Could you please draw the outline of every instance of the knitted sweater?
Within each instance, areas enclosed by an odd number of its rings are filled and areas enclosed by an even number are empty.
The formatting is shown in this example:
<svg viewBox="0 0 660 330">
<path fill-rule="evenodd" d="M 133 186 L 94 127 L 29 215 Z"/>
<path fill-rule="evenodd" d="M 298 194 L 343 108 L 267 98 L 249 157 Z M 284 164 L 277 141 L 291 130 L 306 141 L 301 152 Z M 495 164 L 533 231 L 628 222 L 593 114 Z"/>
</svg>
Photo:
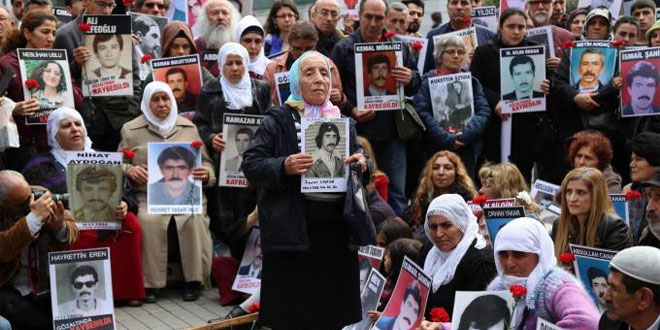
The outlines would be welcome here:
<svg viewBox="0 0 660 330">
<path fill-rule="evenodd" d="M 595 305 L 585 290 L 575 277 L 562 269 L 556 267 L 544 276 L 543 282 L 536 287 L 535 293 L 534 309 L 530 311 L 525 325 L 525 329 L 530 330 L 536 330 L 537 318 L 540 317 L 551 322 L 564 329 L 569 330 L 597 330 L 600 315 Z M 508 286 L 497 277 L 488 287 L 488 291 L 494 291 L 509 290 Z"/>
</svg>

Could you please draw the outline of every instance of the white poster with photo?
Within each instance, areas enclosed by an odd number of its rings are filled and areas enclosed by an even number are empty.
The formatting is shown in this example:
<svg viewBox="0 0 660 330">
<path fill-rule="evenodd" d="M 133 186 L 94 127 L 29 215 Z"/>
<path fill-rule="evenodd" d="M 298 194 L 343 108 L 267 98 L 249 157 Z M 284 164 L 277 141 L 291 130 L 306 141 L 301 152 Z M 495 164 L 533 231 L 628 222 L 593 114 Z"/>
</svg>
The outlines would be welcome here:
<svg viewBox="0 0 660 330">
<path fill-rule="evenodd" d="M 197 104 L 202 88 L 202 71 L 198 54 L 191 55 L 154 59 L 150 61 L 154 81 L 159 81 L 167 83 L 170 87 L 177 102 L 177 107 L 179 115 L 184 116 L 191 119 L 196 110 Z"/>
<path fill-rule="evenodd" d="M 588 10 L 592 10 L 599 7 L 604 7 L 609 10 L 613 17 L 619 17 L 619 12 L 622 6 L 622 0 L 579 0 L 577 8 L 587 8 Z"/>
<path fill-rule="evenodd" d="M 219 175 L 219 186 L 234 187 L 248 187 L 248 182 L 243 173 L 241 167 L 243 159 L 243 154 L 249 147 L 254 137 L 255 132 L 263 120 L 263 116 L 239 114 L 224 113 L 223 118 L 223 137 L 226 142 L 225 150 L 221 153 Z"/>
<path fill-rule="evenodd" d="M 301 193 L 346 192 L 349 170 L 348 165 L 344 164 L 344 160 L 349 156 L 349 118 L 301 118 L 302 134 L 301 148 L 304 152 L 313 155 L 313 165 L 301 176 Z"/>
<path fill-rule="evenodd" d="M 49 266 L 52 310 L 53 316 L 53 329 L 62 330 L 89 329 L 102 330 L 114 330 L 116 322 L 114 311 L 109 247 L 95 249 L 63 251 L 49 253 Z"/>
<path fill-rule="evenodd" d="M 254 294 L 260 289 L 262 264 L 263 257 L 261 248 L 260 231 L 258 227 L 253 227 L 247 239 L 242 259 L 238 269 L 238 272 L 233 283 L 232 290 L 249 294 Z"/>
<path fill-rule="evenodd" d="M 37 100 L 41 107 L 31 115 L 25 117 L 25 121 L 26 125 L 45 125 L 48 117 L 51 112 L 60 107 L 75 108 L 72 83 L 69 64 L 66 51 L 61 49 L 17 49 L 18 62 L 21 76 L 26 80 L 22 83 L 25 100 L 32 98 Z"/>
<path fill-rule="evenodd" d="M 537 325 L 536 330 L 564 330 L 564 329 L 540 317 L 537 320 Z"/>
<path fill-rule="evenodd" d="M 426 56 L 423 55 L 427 53 L 428 39 L 424 37 L 420 38 L 406 35 L 400 35 L 398 34 L 393 37 L 396 41 L 400 41 L 409 46 L 417 58 L 417 69 L 420 73 L 424 71 L 423 70 L 425 63 Z M 421 54 L 423 56 L 418 56 Z"/>
<path fill-rule="evenodd" d="M 475 26 L 470 28 L 456 31 L 434 36 L 433 39 L 435 49 L 437 49 L 439 40 L 444 37 L 450 35 L 454 35 L 462 39 L 465 45 L 465 49 L 467 56 L 465 56 L 465 60 L 462 65 L 463 68 L 469 68 L 472 56 L 475 50 L 478 46 L 478 40 Z"/>
<path fill-rule="evenodd" d="M 358 249 L 358 258 L 360 277 L 360 285 L 361 291 L 367 282 L 367 277 L 371 269 L 380 269 L 381 262 L 384 256 L 385 249 L 377 246 L 371 245 L 366 246 L 360 246 Z"/>
<path fill-rule="evenodd" d="M 478 322 L 484 329 L 509 329 L 511 325 L 514 302 L 511 292 L 507 291 L 457 291 L 455 297 L 454 306 L 451 323 L 451 330 L 470 329 L 472 323 Z M 488 312 L 488 315 L 483 314 Z"/>
<path fill-rule="evenodd" d="M 290 95 L 291 94 L 289 80 L 289 71 L 279 72 L 274 74 L 274 76 L 276 87 L 279 103 L 278 105 L 283 105 Z"/>
<path fill-rule="evenodd" d="M 467 124 L 474 115 L 474 107 L 471 72 L 462 73 L 429 77 L 429 85 L 434 117 L 445 130 L 453 134 L 460 132 Z"/>
<path fill-rule="evenodd" d="M 543 26 L 536 28 L 528 29 L 526 33 L 527 38 L 545 47 L 545 52 L 546 58 L 555 57 L 554 39 L 552 33 L 552 26 Z"/>
<path fill-rule="evenodd" d="M 545 79 L 545 46 L 534 46 L 532 47 L 523 47 L 500 49 L 500 68 L 502 112 L 515 114 L 520 113 L 546 111 L 546 96 L 541 89 L 541 84 Z"/>
<path fill-rule="evenodd" d="M 202 185 L 200 180 L 193 180 L 192 169 L 201 165 L 201 149 L 192 147 L 190 143 L 152 142 L 148 146 L 148 177 L 147 196 L 148 214 L 202 214 Z"/>
<path fill-rule="evenodd" d="M 480 21 L 484 23 L 490 30 L 496 31 L 498 26 L 498 21 L 497 17 L 498 13 L 496 6 L 485 6 L 483 7 L 476 7 L 472 9 L 472 18 L 473 22 L 476 21 Z"/>
<path fill-rule="evenodd" d="M 574 255 L 575 259 L 574 264 L 576 277 L 578 277 L 601 313 L 607 309 L 607 303 L 604 296 L 607 289 L 609 287 L 608 278 L 610 272 L 609 265 L 612 258 L 616 255 L 617 251 L 607 250 L 571 244 L 569 244 L 570 252 Z"/>
<path fill-rule="evenodd" d="M 387 110 L 402 110 L 404 106 L 404 89 L 402 84 L 399 84 L 391 73 L 394 67 L 399 66 L 403 66 L 403 57 L 402 53 L 403 45 L 401 42 L 385 42 L 381 43 L 358 43 L 354 45 L 355 51 L 355 60 L 357 107 L 358 111 L 367 111 L 372 110 L 376 111 Z"/>
<path fill-rule="evenodd" d="M 513 207 L 497 208 L 484 208 L 484 214 L 489 237 L 491 242 L 495 242 L 496 237 L 499 230 L 514 219 L 526 216 L 525 215 L 525 209 L 521 206 L 511 206 Z"/>
<path fill-rule="evenodd" d="M 123 196 L 123 185 L 122 154 L 113 152 L 69 152 L 67 160 L 67 190 L 70 194 L 69 203 L 69 208 L 78 228 L 83 229 L 117 230 L 121 228 L 121 222 L 116 218 L 115 211 Z"/>
<path fill-rule="evenodd" d="M 369 315 L 369 311 L 377 310 L 380 299 L 386 283 L 386 278 L 378 272 L 376 268 L 372 268 L 366 280 L 366 284 L 361 291 L 362 318 L 360 322 L 344 327 L 343 330 L 369 330 L 372 325 Z"/>
<path fill-rule="evenodd" d="M 131 17 L 132 31 L 136 38 L 143 54 L 149 54 L 154 58 L 161 58 L 163 54 L 163 50 L 161 48 L 161 40 L 162 40 L 165 27 L 169 21 L 168 17 L 157 16 L 132 12 L 130 12 Z"/>
<path fill-rule="evenodd" d="M 555 197 L 560 190 L 560 186 L 538 179 L 537 179 L 532 186 L 530 194 L 536 203 L 546 208 L 554 202 Z"/>
<path fill-rule="evenodd" d="M 82 69 L 82 90 L 84 96 L 134 96 L 133 85 L 133 69 L 132 64 L 133 42 L 131 28 L 131 17 L 127 15 L 83 15 L 83 22 L 88 25 L 89 31 L 83 33 L 83 44 L 91 53 L 91 57 L 84 65 Z"/>
</svg>

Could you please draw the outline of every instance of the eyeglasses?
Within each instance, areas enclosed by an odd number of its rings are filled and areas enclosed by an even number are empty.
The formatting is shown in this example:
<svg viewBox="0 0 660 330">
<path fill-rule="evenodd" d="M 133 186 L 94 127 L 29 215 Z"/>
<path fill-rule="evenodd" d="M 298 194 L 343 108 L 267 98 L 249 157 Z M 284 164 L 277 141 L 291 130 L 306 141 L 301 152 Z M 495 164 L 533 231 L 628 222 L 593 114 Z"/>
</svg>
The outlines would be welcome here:
<svg viewBox="0 0 660 330">
<path fill-rule="evenodd" d="M 88 281 L 86 282 L 74 282 L 73 285 L 76 289 L 80 289 L 84 286 L 83 285 L 89 288 L 93 287 L 96 283 L 95 281 Z"/>
<path fill-rule="evenodd" d="M 108 3 L 100 1 L 94 1 L 94 4 L 98 7 L 103 8 L 107 8 L 112 10 L 113 9 L 117 6 L 116 5 L 113 1 L 113 3 Z"/>
<path fill-rule="evenodd" d="M 277 15 L 276 18 L 281 19 L 297 19 L 297 15 L 293 14 L 283 14 L 281 15 Z"/>
<path fill-rule="evenodd" d="M 467 53 L 465 52 L 467 51 L 463 50 L 450 49 L 444 51 L 444 54 L 448 54 L 449 56 L 453 56 L 457 55 L 459 56 L 463 56 Z"/>
<path fill-rule="evenodd" d="M 166 9 L 166 6 L 163 4 L 151 2 L 149 3 L 145 3 L 144 6 L 150 9 L 154 9 L 152 8 L 157 7 L 161 10 Z"/>
<path fill-rule="evenodd" d="M 319 12 L 318 12 L 320 16 L 324 17 L 328 17 L 335 18 L 339 17 L 339 12 L 336 11 L 322 10 Z"/>
</svg>

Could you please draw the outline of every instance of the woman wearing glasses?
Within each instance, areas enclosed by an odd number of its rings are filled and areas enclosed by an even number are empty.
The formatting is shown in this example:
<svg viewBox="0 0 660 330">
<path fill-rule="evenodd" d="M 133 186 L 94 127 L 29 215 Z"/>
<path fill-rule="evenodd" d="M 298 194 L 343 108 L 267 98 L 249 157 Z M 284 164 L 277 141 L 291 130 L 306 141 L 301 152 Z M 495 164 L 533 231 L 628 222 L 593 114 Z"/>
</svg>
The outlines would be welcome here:
<svg viewBox="0 0 660 330">
<path fill-rule="evenodd" d="M 276 1 L 271 8 L 268 18 L 265 24 L 264 29 L 267 34 L 264 47 L 265 53 L 271 58 L 278 54 L 286 51 L 289 47 L 289 42 L 288 38 L 290 30 L 299 18 L 299 13 L 294 3 L 289 0 L 284 0 L 280 1 Z"/>
</svg>

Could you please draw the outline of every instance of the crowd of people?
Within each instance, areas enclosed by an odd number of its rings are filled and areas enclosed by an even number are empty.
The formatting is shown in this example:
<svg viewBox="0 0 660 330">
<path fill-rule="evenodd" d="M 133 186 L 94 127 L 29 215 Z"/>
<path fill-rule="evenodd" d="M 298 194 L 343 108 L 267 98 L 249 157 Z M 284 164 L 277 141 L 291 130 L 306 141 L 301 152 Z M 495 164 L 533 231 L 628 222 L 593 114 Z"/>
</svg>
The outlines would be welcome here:
<svg viewBox="0 0 660 330">
<path fill-rule="evenodd" d="M 510 7 L 499 14 L 496 31 L 471 15 L 481 0 L 447 0 L 446 23 L 421 0 L 361 0 L 357 18 L 343 15 L 337 0 L 316 0 L 305 14 L 291 0 L 274 1 L 263 26 L 239 0 L 210 0 L 192 7 L 194 25 L 172 20 L 163 28 L 156 51 L 161 58 L 214 53 L 218 62 L 201 67 L 201 92 L 188 92 L 190 78 L 185 71 L 168 71 L 165 82 L 146 70 L 137 35 L 132 46 L 111 38 L 95 42 L 92 50 L 83 44 L 82 16 L 139 13 L 165 17 L 172 4 L 170 0 L 66 0 L 72 20 L 65 24 L 52 14 L 51 0 L 13 0 L 11 8 L 0 6 L 0 75 L 13 74 L 0 103 L 0 112 L 8 107 L 20 137 L 20 146 L 0 152 L 0 329 L 49 329 L 53 325 L 45 255 L 47 251 L 110 248 L 114 304 L 136 306 L 156 302 L 172 275 L 172 265 L 180 265 L 183 300 L 197 300 L 203 288 L 218 287 L 221 305 L 235 305 L 225 320 L 245 315 L 259 302 L 259 323 L 273 329 L 337 329 L 362 321 L 356 230 L 345 218 L 346 193 L 301 193 L 301 174 L 359 172 L 368 202 L 369 225 L 359 230 L 375 232 L 372 244 L 385 248 L 381 271 L 387 280 L 378 308 L 370 313 L 375 320 L 390 300 L 405 256 L 416 262 L 433 281 L 419 330 L 448 330 L 451 324 L 432 320 L 431 309 L 442 306 L 451 316 L 457 291 L 505 291 L 513 284 L 527 287 L 527 294 L 505 321 L 507 328 L 534 330 L 540 317 L 566 329 L 660 329 L 660 111 L 653 110 L 660 76 L 655 66 L 635 65 L 625 87 L 633 88 L 633 80 L 651 91 L 621 108 L 623 79 L 617 64 L 611 83 L 602 84 L 593 70 L 603 70 L 598 55 L 577 85 L 571 81 L 571 45 L 578 41 L 611 41 L 619 50 L 660 47 L 660 21 L 656 21 L 656 1 L 633 0 L 629 16 L 613 17 L 609 7 L 567 9 L 566 0 L 526 0 L 524 8 Z M 356 44 L 395 41 L 395 35 L 429 39 L 425 54 L 412 44 L 403 44 L 401 65 L 371 62 L 365 76 L 389 75 L 405 95 L 404 105 L 416 110 L 424 129 L 412 138 L 401 140 L 397 125 L 401 111 L 359 110 Z M 56 197 L 67 193 L 68 152 L 115 152 L 130 149 L 133 159 L 123 164 L 121 200 L 117 205 L 71 210 Z M 547 54 L 541 87 L 504 95 L 500 77 L 532 62 L 512 63 L 510 72 L 500 72 L 501 53 L 507 49 L 540 45 L 526 36 L 527 29 L 550 27 L 554 55 Z M 570 267 L 560 267 L 556 258 L 569 251 L 569 243 L 615 251 L 600 307 L 595 304 Z M 84 65 L 97 56 L 101 42 L 134 49 L 132 63 L 114 63 L 114 70 L 98 69 L 97 75 L 132 79 L 132 96 L 83 97 Z M 316 140 L 331 134 L 332 145 L 343 143 L 349 156 L 319 164 L 301 148 L 301 120 L 310 117 L 351 119 L 341 138 L 337 126 L 327 126 Z M 472 102 L 471 116 L 460 130 L 447 129 L 434 114 L 431 78 L 470 72 L 467 83 L 447 86 L 456 92 L 455 109 Z M 225 113 L 264 116 L 256 134 L 249 130 L 235 134 L 238 154 L 226 165 L 243 172 L 249 183 L 247 188 L 217 186 L 228 137 L 222 135 Z M 17 49 L 63 49 L 69 59 L 68 71 L 55 61 L 35 70 L 40 89 L 26 98 Z M 251 296 L 231 289 L 252 228 L 259 227 L 258 243 L 261 287 Z M 527 215 L 503 226 L 491 241 L 477 195 L 487 200 L 511 198 Z M 150 170 L 148 144 L 156 142 L 185 142 L 200 141 L 201 165 L 185 149 L 169 148 L 158 157 L 158 174 Z M 148 203 L 177 204 L 190 198 L 200 188 L 202 213 L 151 214 Z M 544 111 L 512 114 L 504 110 L 504 101 L 515 98 L 546 97 Z M 557 214 L 528 196 L 535 179 L 559 186 L 553 201 Z M 78 229 L 75 218 L 112 215 L 122 224 L 118 230 Z M 77 175 L 75 188 L 106 183 L 109 192 L 119 190 L 112 173 L 92 172 Z M 82 267 L 70 276 L 73 287 L 96 287 L 99 275 Z M 628 219 L 622 219 L 614 210 L 609 194 L 627 194 Z M 53 108 L 44 125 L 26 125 L 26 119 L 45 106 Z M 80 312 L 96 310 L 102 300 L 70 301 L 70 309 Z M 290 96 L 281 100 L 276 75 L 288 71 Z M 472 28 L 476 34 L 476 50 L 451 32 Z M 68 106 L 61 101 L 66 85 L 70 81 L 74 100 Z M 382 96 L 388 89 L 376 83 L 364 92 Z M 501 321 L 494 317 L 471 327 L 487 329 Z M 228 246 L 228 255 L 214 256 L 214 243 Z M 419 30 L 426 15 L 435 21 L 431 31 Z M 47 192 L 35 199 L 30 186 L 46 187 Z M 509 153 L 503 154 L 502 142 L 510 143 Z M 422 73 L 416 63 L 425 60 Z"/>
</svg>

